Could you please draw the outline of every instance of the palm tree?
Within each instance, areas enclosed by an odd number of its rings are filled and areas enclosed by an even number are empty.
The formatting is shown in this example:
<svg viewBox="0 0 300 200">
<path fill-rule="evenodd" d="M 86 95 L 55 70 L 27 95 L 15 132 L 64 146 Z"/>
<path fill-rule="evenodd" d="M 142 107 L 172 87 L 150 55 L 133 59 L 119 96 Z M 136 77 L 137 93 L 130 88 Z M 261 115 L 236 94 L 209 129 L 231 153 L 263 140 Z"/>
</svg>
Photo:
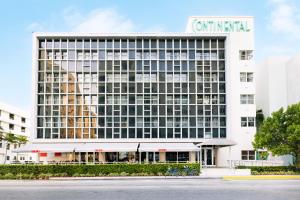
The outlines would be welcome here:
<svg viewBox="0 0 300 200">
<path fill-rule="evenodd" d="M 4 164 L 6 163 L 7 153 L 8 148 L 7 147 L 8 144 L 17 144 L 21 145 L 22 144 L 26 144 L 28 141 L 27 137 L 22 135 L 16 135 L 12 133 L 8 133 L 4 131 L 4 130 L 0 125 L 0 141 L 4 141 L 6 142 L 5 149 L 5 153 L 3 165 Z"/>
<path fill-rule="evenodd" d="M 4 132 L 4 130 L 0 125 L 0 142 L 5 141 L 5 136 L 6 132 Z M 6 154 L 4 158 L 4 164 L 6 159 Z M 6 148 L 6 147 L 4 144 L 5 148 Z"/>
<path fill-rule="evenodd" d="M 21 135 L 17 135 L 16 138 L 16 142 L 20 148 L 21 144 L 22 145 L 26 144 L 28 142 L 28 138 L 25 136 Z M 18 152 L 17 154 L 17 161 L 18 159 Z"/>
<path fill-rule="evenodd" d="M 0 126 L 0 141 L 4 140 L 4 133 L 5 133 L 3 128 Z"/>
<path fill-rule="evenodd" d="M 28 138 L 27 137 L 22 135 L 18 135 L 17 137 L 16 135 L 16 143 L 18 143 L 20 145 L 26 144 L 28 142 Z"/>
<path fill-rule="evenodd" d="M 4 164 L 6 164 L 7 150 L 8 150 L 7 145 L 10 144 L 15 144 L 17 141 L 17 137 L 12 133 L 6 133 L 4 139 L 4 141 L 6 141 L 5 155 Z"/>
</svg>

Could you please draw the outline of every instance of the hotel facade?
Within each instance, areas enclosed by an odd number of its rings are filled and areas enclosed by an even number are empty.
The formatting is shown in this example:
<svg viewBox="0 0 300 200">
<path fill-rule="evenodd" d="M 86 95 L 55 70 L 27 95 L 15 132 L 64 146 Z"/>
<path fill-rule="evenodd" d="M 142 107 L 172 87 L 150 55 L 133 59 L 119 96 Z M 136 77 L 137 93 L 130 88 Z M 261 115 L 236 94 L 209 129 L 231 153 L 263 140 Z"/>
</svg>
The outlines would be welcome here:
<svg viewBox="0 0 300 200">
<path fill-rule="evenodd" d="M 201 159 L 204 166 L 227 166 L 234 161 L 251 161 L 259 159 L 259 154 L 253 150 L 252 141 L 256 131 L 255 122 L 256 109 L 255 102 L 255 85 L 253 56 L 254 46 L 254 26 L 252 17 L 189 17 L 186 33 L 128 33 L 124 34 L 68 33 L 33 33 L 33 91 L 34 91 L 32 144 L 19 149 L 20 152 L 36 152 L 39 156 L 39 160 L 48 163 L 62 161 L 86 163 L 91 162 L 100 163 L 123 162 L 197 162 Z"/>
</svg>

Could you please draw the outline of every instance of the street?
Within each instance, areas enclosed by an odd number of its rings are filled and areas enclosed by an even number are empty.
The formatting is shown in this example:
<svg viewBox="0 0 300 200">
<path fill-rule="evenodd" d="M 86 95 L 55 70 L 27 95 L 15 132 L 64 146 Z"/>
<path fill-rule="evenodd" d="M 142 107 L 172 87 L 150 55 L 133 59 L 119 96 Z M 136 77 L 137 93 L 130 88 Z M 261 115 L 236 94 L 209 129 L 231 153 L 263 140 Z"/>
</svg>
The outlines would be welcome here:
<svg viewBox="0 0 300 200">
<path fill-rule="evenodd" d="M 121 200 L 176 200 L 199 199 L 211 200 L 215 199 L 230 200 L 238 199 L 245 200 L 269 200 L 273 199 L 280 200 L 292 200 L 299 199 L 300 195 L 300 180 L 275 180 L 247 181 L 228 181 L 217 179 L 148 179 L 134 180 L 62 180 L 58 181 L 54 180 L 46 181 L 0 181 L 0 200 L 12 200 L 16 199 L 33 200 L 53 200 L 64 199 L 77 200 L 82 199 Z"/>
</svg>

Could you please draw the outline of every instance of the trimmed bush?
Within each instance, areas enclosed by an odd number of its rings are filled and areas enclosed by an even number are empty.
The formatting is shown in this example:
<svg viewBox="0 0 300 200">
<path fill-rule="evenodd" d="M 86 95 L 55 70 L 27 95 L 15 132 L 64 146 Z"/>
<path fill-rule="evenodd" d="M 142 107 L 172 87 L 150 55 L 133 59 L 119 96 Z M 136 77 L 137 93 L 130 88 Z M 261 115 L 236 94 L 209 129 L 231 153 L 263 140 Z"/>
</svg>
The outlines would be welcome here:
<svg viewBox="0 0 300 200">
<path fill-rule="evenodd" d="M 252 171 L 251 174 L 254 175 L 296 175 L 300 174 L 294 171 L 275 171 L 269 172 L 271 171 L 266 171 L 262 172 Z"/>
<path fill-rule="evenodd" d="M 300 172 L 299 168 L 298 170 L 295 166 L 239 166 L 236 168 L 241 169 L 251 169 L 251 174 L 254 175 L 284 175 L 297 174 Z"/>
<path fill-rule="evenodd" d="M 39 178 L 46 179 L 50 176 L 59 177 L 68 177 L 85 175 L 88 176 L 94 176 L 98 175 L 107 176 L 121 176 L 144 175 L 142 176 L 150 175 L 159 176 L 166 175 L 170 175 L 169 173 L 170 169 L 175 169 L 181 175 L 199 175 L 200 166 L 196 163 L 182 163 L 178 164 L 110 164 L 88 165 L 23 165 L 0 165 L 0 178 L 9 179 L 13 177 L 20 179 L 24 179 L 22 175 L 31 175 L 30 179 L 33 178 Z M 186 169 L 197 173 L 190 174 L 186 174 Z"/>
</svg>

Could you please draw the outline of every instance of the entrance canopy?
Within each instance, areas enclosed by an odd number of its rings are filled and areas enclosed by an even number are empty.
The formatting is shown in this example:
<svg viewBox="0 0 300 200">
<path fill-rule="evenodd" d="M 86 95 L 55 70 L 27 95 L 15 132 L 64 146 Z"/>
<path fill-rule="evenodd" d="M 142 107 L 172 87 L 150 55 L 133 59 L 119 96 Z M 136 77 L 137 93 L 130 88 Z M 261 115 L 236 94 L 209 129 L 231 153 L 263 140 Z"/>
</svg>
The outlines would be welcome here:
<svg viewBox="0 0 300 200">
<path fill-rule="evenodd" d="M 199 143 L 199 144 L 196 145 L 198 146 L 217 146 L 221 147 L 232 146 L 236 145 L 237 143 L 231 140 L 225 139 L 206 139 L 208 140 L 204 140 L 204 141 Z"/>
<path fill-rule="evenodd" d="M 199 151 L 200 149 L 192 143 L 140 143 L 139 151 L 142 152 L 178 152 L 195 151 Z"/>
<path fill-rule="evenodd" d="M 63 152 L 61 153 L 68 152 L 133 152 L 137 151 L 138 145 L 138 143 L 53 143 L 49 144 L 45 143 L 37 143 L 33 144 L 26 144 L 26 145 L 15 150 L 13 151 L 16 152 L 20 153 L 29 152 L 33 153 L 42 152 Z"/>
<path fill-rule="evenodd" d="M 26 153 L 30 152 L 32 153 L 45 152 L 73 152 L 75 148 L 77 148 L 83 144 L 27 144 L 15 150 L 13 150 L 13 152 L 22 153 Z"/>
</svg>

